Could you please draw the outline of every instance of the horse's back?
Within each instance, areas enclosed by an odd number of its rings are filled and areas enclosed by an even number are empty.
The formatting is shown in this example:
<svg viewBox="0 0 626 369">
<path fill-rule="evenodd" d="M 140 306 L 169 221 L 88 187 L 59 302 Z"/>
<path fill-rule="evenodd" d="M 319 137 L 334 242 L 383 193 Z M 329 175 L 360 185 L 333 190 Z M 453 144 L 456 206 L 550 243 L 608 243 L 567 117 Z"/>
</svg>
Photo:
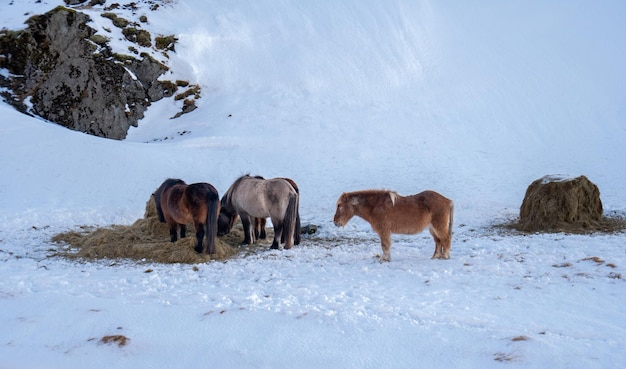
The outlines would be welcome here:
<svg viewBox="0 0 626 369">
<path fill-rule="evenodd" d="M 293 187 L 297 194 L 298 193 L 299 195 L 299 188 L 298 186 L 293 179 L 284 177 L 283 178 L 279 178 L 277 179 L 281 179 L 287 182 Z"/>
<path fill-rule="evenodd" d="M 453 207 L 453 201 L 434 191 L 428 190 L 417 194 L 405 197 L 412 205 L 411 206 L 415 209 L 411 212 L 416 216 L 425 217 L 429 218 L 429 222 L 437 224 L 448 224 Z"/>
<path fill-rule="evenodd" d="M 171 188 L 176 185 L 183 184 L 184 186 L 185 182 L 180 179 L 169 178 L 164 181 L 155 192 L 154 195 L 155 199 L 157 202 L 157 204 L 162 201 L 162 196 Z"/>
<path fill-rule="evenodd" d="M 164 181 L 161 185 L 157 191 L 157 193 L 162 193 L 168 189 L 175 185 L 181 184 L 185 184 L 185 183 L 182 179 L 169 178 Z"/>
<path fill-rule="evenodd" d="M 232 191 L 230 200 L 236 209 L 244 211 L 254 217 L 276 217 L 278 213 L 284 214 L 289 198 L 298 194 L 293 185 L 289 183 L 286 179 L 281 178 L 265 179 L 253 177 L 245 177 L 239 182 L 235 191 Z"/>
<path fill-rule="evenodd" d="M 201 201 L 206 200 L 209 195 L 209 199 L 214 199 L 218 196 L 218 192 L 216 188 L 212 185 L 205 182 L 195 183 L 187 186 L 186 191 L 187 196 L 192 197 L 197 201 Z"/>
<path fill-rule="evenodd" d="M 433 209 L 444 206 L 448 208 L 452 201 L 439 193 L 431 190 L 427 190 L 414 195 L 407 196 L 404 198 L 409 200 L 415 204 Z"/>
<path fill-rule="evenodd" d="M 296 184 L 292 180 L 285 178 L 273 178 L 275 179 L 266 180 L 267 185 L 270 190 L 276 193 L 285 193 L 298 194 L 299 191 Z"/>
<path fill-rule="evenodd" d="M 434 191 L 427 190 L 413 195 L 404 196 L 396 195 L 394 203 L 391 208 L 391 213 L 394 214 L 394 221 L 397 223 L 412 222 L 418 219 L 422 222 L 430 223 L 433 217 L 447 217 L 449 212 L 451 201 L 440 194 Z"/>
<path fill-rule="evenodd" d="M 198 216 L 203 217 L 207 209 L 209 202 L 215 201 L 219 202 L 219 198 L 218 191 L 209 183 L 202 182 L 188 185 L 184 189 L 185 202 L 190 211 L 194 213 L 194 217 Z"/>
</svg>

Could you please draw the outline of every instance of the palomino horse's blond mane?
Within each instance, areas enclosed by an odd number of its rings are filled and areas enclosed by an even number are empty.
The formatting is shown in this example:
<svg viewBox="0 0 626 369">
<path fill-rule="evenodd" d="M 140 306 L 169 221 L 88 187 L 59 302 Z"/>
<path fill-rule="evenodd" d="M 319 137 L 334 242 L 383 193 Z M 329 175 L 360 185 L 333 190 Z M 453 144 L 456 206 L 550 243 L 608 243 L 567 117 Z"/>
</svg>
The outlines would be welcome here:
<svg viewBox="0 0 626 369">
<path fill-rule="evenodd" d="M 393 205 L 395 206 L 396 200 L 398 196 L 399 196 L 397 192 L 393 191 L 388 191 L 390 197 Z"/>
</svg>

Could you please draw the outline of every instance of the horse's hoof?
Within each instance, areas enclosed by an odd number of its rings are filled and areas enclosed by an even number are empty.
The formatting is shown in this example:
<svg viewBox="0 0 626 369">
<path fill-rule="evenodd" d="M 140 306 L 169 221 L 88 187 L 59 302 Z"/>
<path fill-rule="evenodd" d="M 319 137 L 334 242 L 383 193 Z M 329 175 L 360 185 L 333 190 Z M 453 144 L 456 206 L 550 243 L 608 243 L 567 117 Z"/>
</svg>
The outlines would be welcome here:
<svg viewBox="0 0 626 369">
<path fill-rule="evenodd" d="M 383 262 L 390 262 L 392 257 L 383 255 L 376 254 L 375 257 L 376 258 L 382 263 Z"/>
<path fill-rule="evenodd" d="M 273 245 L 269 248 L 273 250 L 277 250 L 280 248 L 278 246 L 274 245 Z"/>
</svg>

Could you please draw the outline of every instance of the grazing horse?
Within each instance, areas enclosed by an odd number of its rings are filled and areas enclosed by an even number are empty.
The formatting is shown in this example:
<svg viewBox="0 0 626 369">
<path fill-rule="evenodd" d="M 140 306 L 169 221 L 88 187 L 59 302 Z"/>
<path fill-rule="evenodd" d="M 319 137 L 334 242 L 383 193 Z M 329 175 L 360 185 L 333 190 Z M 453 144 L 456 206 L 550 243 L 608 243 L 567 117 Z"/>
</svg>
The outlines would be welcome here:
<svg viewBox="0 0 626 369">
<path fill-rule="evenodd" d="M 222 236 L 229 233 L 238 218 L 237 212 L 230 212 L 226 209 L 222 205 L 219 216 L 218 236 Z M 266 228 L 267 218 L 254 218 L 254 233 L 255 239 L 266 239 L 267 237 Z M 260 179 L 265 179 L 261 176 L 256 176 L 253 178 Z M 225 202 L 225 197 L 223 197 L 221 203 L 221 204 Z M 284 242 L 284 239 L 281 239 L 281 242 Z"/>
<path fill-rule="evenodd" d="M 256 240 L 255 232 L 252 226 L 256 219 L 263 219 L 270 218 L 274 226 L 274 238 L 271 248 L 278 249 L 281 242 L 281 238 L 284 232 L 284 248 L 289 249 L 293 245 L 296 221 L 299 204 L 299 194 L 288 181 L 278 178 L 266 180 L 248 175 L 244 175 L 236 180 L 230 187 L 221 199 L 221 209 L 219 219 L 219 234 L 229 233 L 238 215 L 241 219 L 244 231 L 244 240 L 242 244 L 253 244 Z"/>
<path fill-rule="evenodd" d="M 266 239 L 266 229 L 265 231 L 266 223 L 266 218 L 255 218 L 255 238 L 260 239 Z M 301 221 L 299 212 L 299 208 L 296 217 L 296 221 L 294 233 L 294 245 L 299 245 L 301 241 Z M 289 182 L 298 194 L 299 196 L 299 189 L 296 183 L 292 179 L 288 178 L 280 178 Z M 285 234 L 284 232 L 281 238 L 281 243 L 284 243 Z M 264 179 L 263 177 L 259 176 L 255 176 L 255 178 Z"/>
<path fill-rule="evenodd" d="M 454 205 L 452 201 L 433 191 L 425 191 L 414 195 L 403 197 L 392 191 L 382 190 L 366 190 L 344 193 L 338 198 L 334 222 L 336 226 L 345 226 L 352 217 L 356 215 L 369 222 L 375 232 L 379 235 L 383 252 L 382 261 L 391 261 L 391 233 L 402 234 L 416 234 L 428 227 L 435 242 L 435 251 L 432 258 L 449 259 L 452 233 Z"/>
<path fill-rule="evenodd" d="M 217 223 L 220 205 L 218 191 L 209 183 L 196 183 L 188 185 L 180 179 L 166 179 L 153 195 L 155 200 L 159 221 L 166 222 L 169 226 L 171 241 L 175 242 L 177 238 L 177 231 L 180 226 L 180 237 L 184 238 L 186 234 L 186 224 L 193 221 L 196 232 L 197 244 L 194 251 L 201 253 L 215 254 L 215 239 L 217 232 Z M 206 247 L 203 249 L 203 239 L 206 234 Z"/>
</svg>

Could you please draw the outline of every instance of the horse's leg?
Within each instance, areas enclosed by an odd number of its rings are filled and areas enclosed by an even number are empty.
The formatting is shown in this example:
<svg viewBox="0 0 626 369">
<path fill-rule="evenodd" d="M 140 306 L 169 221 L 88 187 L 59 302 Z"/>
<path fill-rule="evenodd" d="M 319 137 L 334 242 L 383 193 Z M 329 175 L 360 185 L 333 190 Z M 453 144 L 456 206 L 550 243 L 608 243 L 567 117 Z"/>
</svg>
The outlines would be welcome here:
<svg viewBox="0 0 626 369">
<path fill-rule="evenodd" d="M 282 221 L 277 221 L 279 220 L 272 219 L 272 222 L 274 226 L 274 239 L 272 244 L 270 248 L 273 249 L 279 249 L 283 232 L 283 225 Z"/>
<path fill-rule="evenodd" d="M 441 215 L 433 218 L 430 229 L 430 233 L 435 241 L 436 247 L 435 252 L 432 258 L 446 259 L 450 259 L 450 248 L 451 240 L 450 223 L 449 215 L 446 215 L 445 218 Z"/>
<path fill-rule="evenodd" d="M 204 252 L 203 245 L 203 241 L 205 234 L 205 228 L 204 224 L 200 223 L 194 222 L 194 226 L 196 230 L 197 245 L 194 249 L 195 251 L 199 253 L 203 253 Z"/>
<path fill-rule="evenodd" d="M 448 234 L 447 232 L 442 232 L 442 234 L 440 238 L 439 239 L 440 244 L 439 244 L 441 251 L 441 259 L 448 259 L 450 258 L 450 254 L 451 238 Z"/>
<path fill-rule="evenodd" d="M 450 259 L 450 250 L 451 246 L 452 234 L 453 215 L 454 207 L 453 202 L 450 206 L 450 211 L 445 218 L 440 221 L 440 226 L 438 227 L 440 240 L 441 244 L 442 254 L 442 259 Z"/>
<path fill-rule="evenodd" d="M 169 224 L 170 239 L 172 243 L 177 241 L 177 236 L 178 224 L 174 223 L 173 224 Z"/>
<path fill-rule="evenodd" d="M 257 239 L 266 239 L 266 236 L 267 237 L 265 228 L 266 224 L 266 219 L 264 218 L 255 218 L 255 227 L 254 232 L 256 240 Z"/>
<path fill-rule="evenodd" d="M 442 257 L 442 245 L 441 240 L 432 226 L 429 230 L 432 236 L 435 243 L 435 250 L 433 255 L 430 259 L 441 259 Z"/>
<path fill-rule="evenodd" d="M 240 214 L 240 216 L 242 223 L 244 234 L 244 240 L 241 245 L 249 245 L 253 243 L 254 243 L 254 233 L 252 227 L 252 219 L 249 215 L 245 214 L 247 215 Z"/>
<path fill-rule="evenodd" d="M 265 218 L 261 218 L 260 223 L 260 233 L 259 238 L 261 239 L 265 239 L 267 238 L 266 229 L 266 225 L 267 219 Z"/>
<path fill-rule="evenodd" d="M 182 224 L 180 224 L 180 238 L 185 238 L 186 236 L 186 225 Z"/>
<path fill-rule="evenodd" d="M 390 252 L 392 240 L 391 236 L 391 232 L 387 231 L 387 232 L 384 231 L 379 233 L 379 234 L 381 241 L 381 245 L 383 253 L 383 256 L 379 259 L 382 261 L 387 261 L 387 262 L 391 261 L 391 257 Z"/>
</svg>

